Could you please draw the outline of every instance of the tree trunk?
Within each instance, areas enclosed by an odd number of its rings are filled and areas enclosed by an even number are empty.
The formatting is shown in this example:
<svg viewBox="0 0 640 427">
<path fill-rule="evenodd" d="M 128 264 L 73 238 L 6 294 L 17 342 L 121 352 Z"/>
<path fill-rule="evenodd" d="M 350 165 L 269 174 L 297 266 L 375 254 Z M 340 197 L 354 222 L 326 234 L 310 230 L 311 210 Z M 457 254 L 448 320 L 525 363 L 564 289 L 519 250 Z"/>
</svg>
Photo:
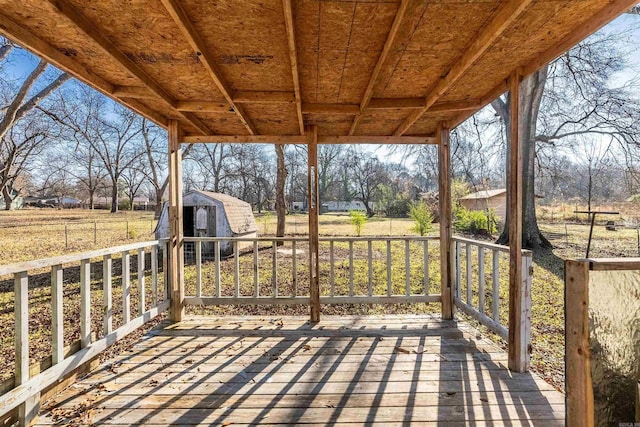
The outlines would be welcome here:
<svg viewBox="0 0 640 427">
<path fill-rule="evenodd" d="M 12 205 L 13 199 L 11 196 L 8 186 L 5 186 L 2 191 L 5 204 L 4 210 L 7 211 L 13 210 L 13 206 Z"/>
<path fill-rule="evenodd" d="M 115 214 L 118 210 L 118 192 L 117 183 L 113 183 L 112 187 L 111 200 L 111 208 L 110 212 Z"/>
<path fill-rule="evenodd" d="M 537 223 L 535 203 L 535 159 L 536 129 L 539 110 L 547 78 L 548 68 L 544 68 L 529 76 L 522 81 L 520 88 L 520 114 L 519 119 L 520 127 L 519 131 L 523 155 L 523 247 L 531 249 L 553 247 L 550 243 L 542 234 Z M 500 99 L 495 100 L 492 105 L 496 111 L 502 118 L 506 127 L 507 149 L 507 170 L 509 170 L 509 155 L 510 139 L 508 130 L 510 126 L 509 109 L 509 102 L 514 102 L 508 96 L 506 102 Z M 504 228 L 496 243 L 508 246 L 509 242 L 508 230 L 509 216 L 507 211 Z"/>
<path fill-rule="evenodd" d="M 283 237 L 285 233 L 286 210 L 285 187 L 288 172 L 285 164 L 284 145 L 275 145 L 275 149 L 277 157 L 277 166 L 276 189 L 275 187 L 276 195 L 276 206 L 277 222 L 276 237 Z"/>
</svg>

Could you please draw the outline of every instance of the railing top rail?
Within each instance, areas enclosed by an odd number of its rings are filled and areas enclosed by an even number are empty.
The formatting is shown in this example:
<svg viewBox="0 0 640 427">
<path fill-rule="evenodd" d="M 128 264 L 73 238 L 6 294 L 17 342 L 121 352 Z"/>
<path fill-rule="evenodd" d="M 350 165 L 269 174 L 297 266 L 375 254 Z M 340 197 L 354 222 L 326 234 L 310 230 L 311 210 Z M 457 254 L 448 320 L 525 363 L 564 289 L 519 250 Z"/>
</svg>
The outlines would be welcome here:
<svg viewBox="0 0 640 427">
<path fill-rule="evenodd" d="M 453 236 L 452 240 L 462 243 L 469 244 L 493 250 L 497 250 L 499 251 L 508 253 L 510 249 L 509 246 L 501 245 L 496 244 L 488 242 L 476 240 L 458 236 Z M 532 251 L 523 248 L 522 253 L 525 255 L 530 255 Z"/>
<path fill-rule="evenodd" d="M 626 270 L 640 270 L 640 258 L 599 258 L 579 259 L 578 262 L 589 262 L 589 269 L 593 271 Z"/>
<path fill-rule="evenodd" d="M 79 261 L 85 259 L 89 259 L 138 249 L 157 245 L 161 242 L 157 240 L 152 240 L 107 248 L 91 251 L 40 259 L 0 266 L 0 276 L 4 276 L 26 271 Z"/>
<path fill-rule="evenodd" d="M 278 241 L 289 242 L 293 241 L 300 242 L 306 242 L 310 239 L 306 237 L 284 236 L 286 237 L 184 237 L 185 242 L 217 242 L 225 241 L 252 242 L 256 241 L 261 242 L 269 242 Z M 319 237 L 320 242 L 337 241 L 342 241 L 346 242 L 351 241 L 375 241 L 398 240 L 426 241 L 429 240 L 439 240 L 439 236 L 415 236 L 407 235 L 405 236 L 400 235 L 396 236 L 361 236 L 357 237 L 343 236 L 323 236 Z"/>
</svg>

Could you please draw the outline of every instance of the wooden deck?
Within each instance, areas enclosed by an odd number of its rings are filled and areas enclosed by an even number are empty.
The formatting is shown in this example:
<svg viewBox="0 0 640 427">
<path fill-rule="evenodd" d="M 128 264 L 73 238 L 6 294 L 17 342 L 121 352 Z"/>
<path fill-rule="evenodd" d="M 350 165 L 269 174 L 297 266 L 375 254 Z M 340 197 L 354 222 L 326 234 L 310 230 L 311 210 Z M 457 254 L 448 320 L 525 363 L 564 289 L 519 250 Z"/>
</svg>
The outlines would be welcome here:
<svg viewBox="0 0 640 427">
<path fill-rule="evenodd" d="M 192 318 L 177 324 L 166 323 L 154 330 L 114 362 L 103 366 L 59 395 L 54 402 L 45 403 L 36 424 L 183 425 L 340 425 L 470 425 L 564 425 L 564 396 L 534 374 L 512 374 L 506 368 L 506 353 L 466 324 L 427 316 L 402 316 L 324 317 L 321 323 L 314 326 L 301 317 L 255 317 L 244 318 Z"/>
</svg>

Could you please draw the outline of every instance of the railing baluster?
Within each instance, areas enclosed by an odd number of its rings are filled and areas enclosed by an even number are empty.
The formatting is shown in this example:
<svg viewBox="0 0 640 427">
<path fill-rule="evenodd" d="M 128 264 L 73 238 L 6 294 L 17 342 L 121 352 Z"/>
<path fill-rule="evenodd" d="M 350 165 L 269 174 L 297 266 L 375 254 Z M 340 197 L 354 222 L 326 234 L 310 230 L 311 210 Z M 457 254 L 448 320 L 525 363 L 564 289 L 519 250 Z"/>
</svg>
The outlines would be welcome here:
<svg viewBox="0 0 640 427">
<path fill-rule="evenodd" d="M 499 309 L 500 302 L 499 285 L 499 260 L 500 254 L 498 250 L 493 250 L 493 257 L 492 290 L 492 312 L 493 318 L 496 322 L 500 322 Z"/>
<path fill-rule="evenodd" d="M 202 294 L 202 241 L 196 241 L 195 244 L 196 279 L 196 296 L 201 298 Z"/>
<path fill-rule="evenodd" d="M 28 301 L 28 273 L 24 271 L 14 274 L 15 314 L 15 385 L 18 386 L 28 381 L 29 377 L 29 324 Z"/>
<path fill-rule="evenodd" d="M 170 300 L 170 285 L 169 262 L 169 244 L 167 241 L 163 246 L 163 265 L 164 287 L 164 300 Z"/>
<path fill-rule="evenodd" d="M 330 295 L 332 298 L 335 294 L 335 286 L 334 265 L 334 241 L 330 239 L 329 245 L 329 249 L 330 261 L 329 259 L 330 267 Z"/>
<path fill-rule="evenodd" d="M 219 299 L 221 296 L 221 275 L 220 270 L 221 272 L 220 263 L 220 241 L 214 241 L 214 250 L 215 272 L 215 277 L 216 295 Z"/>
<path fill-rule="evenodd" d="M 104 335 L 110 334 L 113 330 L 113 318 L 112 295 L 112 259 L 111 255 L 105 255 L 103 258 L 103 304 L 104 308 L 103 327 Z M 157 288 L 156 290 L 156 296 L 157 294 Z"/>
<path fill-rule="evenodd" d="M 129 324 L 130 320 L 130 254 L 126 251 L 122 253 L 122 289 L 123 311 L 123 325 Z"/>
<path fill-rule="evenodd" d="M 368 296 L 373 296 L 373 268 L 372 261 L 373 255 L 372 244 L 372 240 L 368 238 L 367 242 L 368 248 Z"/>
<path fill-rule="evenodd" d="M 471 244 L 466 244 L 466 251 L 465 255 L 466 257 L 466 301 L 468 305 L 471 305 L 472 295 L 472 248 Z"/>
<path fill-rule="evenodd" d="M 406 296 L 411 296 L 410 277 L 411 275 L 410 270 L 411 266 L 410 261 L 410 240 L 406 238 L 405 243 L 405 288 L 406 286 L 405 292 Z"/>
<path fill-rule="evenodd" d="M 387 266 L 387 295 L 390 296 L 392 295 L 392 275 L 391 252 L 391 240 L 387 238 L 386 242 L 387 248 L 386 254 L 387 260 L 386 258 Z"/>
<path fill-rule="evenodd" d="M 354 296 L 354 265 L 353 242 L 351 239 L 349 242 L 349 296 Z"/>
<path fill-rule="evenodd" d="M 273 296 L 277 298 L 278 296 L 278 281 L 277 258 L 277 241 L 274 240 L 272 244 L 273 251 L 272 252 L 272 284 Z"/>
<path fill-rule="evenodd" d="M 259 246 L 257 240 L 253 242 L 253 258 L 254 280 L 254 295 L 256 298 L 259 297 L 259 269 L 258 264 Z"/>
<path fill-rule="evenodd" d="M 137 278 L 138 294 L 139 301 L 138 308 L 138 315 L 141 316 L 146 310 L 146 301 L 145 278 L 145 251 L 143 247 L 138 250 L 138 274 Z"/>
<path fill-rule="evenodd" d="M 237 299 L 240 295 L 240 274 L 239 251 L 239 246 L 237 240 L 233 242 L 234 262 L 234 295 Z"/>
<path fill-rule="evenodd" d="M 423 245 L 423 266 L 424 272 L 423 270 L 424 282 L 424 291 L 425 295 L 429 296 L 429 282 L 430 284 L 429 275 L 429 255 L 428 240 L 424 240 Z"/>
<path fill-rule="evenodd" d="M 297 296 L 297 263 L 296 246 L 296 242 L 294 239 L 292 242 L 292 286 L 293 284 L 292 296 L 295 297 Z"/>
<path fill-rule="evenodd" d="M 89 259 L 82 259 L 80 266 L 80 291 L 81 299 L 80 322 L 80 332 L 81 348 L 87 347 L 91 342 L 91 293 L 90 284 L 91 286 L 90 269 L 91 265 Z"/>
<path fill-rule="evenodd" d="M 63 327 L 64 323 L 63 316 L 63 270 L 62 265 L 55 265 L 51 267 L 51 288 L 52 310 L 52 324 L 51 328 L 52 332 L 52 364 L 56 364 L 60 362 L 64 359 L 64 340 Z"/>
<path fill-rule="evenodd" d="M 159 299 L 158 296 L 158 267 L 157 263 L 158 249 L 157 245 L 153 245 L 151 249 L 151 278 L 152 282 L 153 304 L 154 307 L 158 306 Z"/>
<path fill-rule="evenodd" d="M 455 292 L 456 298 L 461 299 L 461 243 L 456 241 L 455 248 L 455 263 L 456 267 L 455 280 Z"/>
<path fill-rule="evenodd" d="M 478 293 L 479 309 L 480 313 L 485 314 L 485 285 L 484 262 L 484 248 L 479 246 L 477 247 L 478 254 Z"/>
</svg>

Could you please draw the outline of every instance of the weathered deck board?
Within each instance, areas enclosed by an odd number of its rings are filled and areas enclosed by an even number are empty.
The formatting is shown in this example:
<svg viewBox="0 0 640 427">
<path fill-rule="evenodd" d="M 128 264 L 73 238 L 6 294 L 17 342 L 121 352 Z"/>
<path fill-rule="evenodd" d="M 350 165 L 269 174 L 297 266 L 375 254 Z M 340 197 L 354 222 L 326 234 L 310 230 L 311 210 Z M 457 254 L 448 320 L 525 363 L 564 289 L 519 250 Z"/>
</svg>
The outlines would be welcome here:
<svg viewBox="0 0 640 427">
<path fill-rule="evenodd" d="M 429 317 L 367 317 L 333 317 L 313 326 L 300 318 L 193 318 L 177 324 L 166 324 L 145 336 L 134 348 L 85 378 L 45 405 L 37 424 L 44 425 L 72 421 L 108 425 L 283 425 L 369 425 L 383 422 L 387 425 L 564 425 L 564 396 L 533 374 L 513 374 L 505 369 L 506 353 L 466 324 Z"/>
</svg>

